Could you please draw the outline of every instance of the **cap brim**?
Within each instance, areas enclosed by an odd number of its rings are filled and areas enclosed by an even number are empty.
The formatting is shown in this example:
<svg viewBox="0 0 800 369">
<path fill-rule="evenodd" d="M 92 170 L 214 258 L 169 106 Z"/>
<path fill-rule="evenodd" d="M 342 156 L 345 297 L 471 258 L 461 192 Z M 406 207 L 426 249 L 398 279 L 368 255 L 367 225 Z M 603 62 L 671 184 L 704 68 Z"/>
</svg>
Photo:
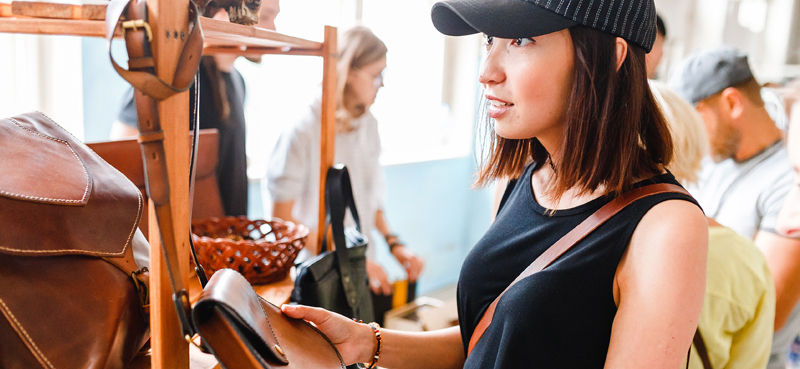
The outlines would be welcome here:
<svg viewBox="0 0 800 369">
<path fill-rule="evenodd" d="M 579 24 L 551 11 L 523 0 L 446 0 L 435 3 L 431 12 L 432 21 L 436 29 L 445 35 L 458 36 L 479 33 L 483 33 L 491 36 L 505 38 L 534 37 L 558 31 Z"/>
</svg>

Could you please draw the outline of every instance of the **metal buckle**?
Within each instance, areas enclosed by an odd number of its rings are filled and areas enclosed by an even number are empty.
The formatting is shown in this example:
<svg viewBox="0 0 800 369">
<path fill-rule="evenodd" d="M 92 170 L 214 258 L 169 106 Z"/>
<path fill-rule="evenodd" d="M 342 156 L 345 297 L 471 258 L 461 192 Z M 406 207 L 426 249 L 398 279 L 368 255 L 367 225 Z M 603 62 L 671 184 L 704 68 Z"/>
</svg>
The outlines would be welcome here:
<svg viewBox="0 0 800 369">
<path fill-rule="evenodd" d="M 123 21 L 121 26 L 124 32 L 126 30 L 131 30 L 136 31 L 140 28 L 143 28 L 145 31 L 147 36 L 148 42 L 152 42 L 152 31 L 150 25 L 142 19 L 137 19 L 133 20 Z"/>
<path fill-rule="evenodd" d="M 195 333 L 194 336 L 186 335 L 184 337 L 185 341 L 191 344 L 197 348 L 202 352 L 206 353 L 210 353 L 209 352 L 202 344 L 202 338 L 200 338 L 199 334 Z M 199 338 L 201 339 L 201 343 L 198 343 L 197 340 Z"/>
</svg>

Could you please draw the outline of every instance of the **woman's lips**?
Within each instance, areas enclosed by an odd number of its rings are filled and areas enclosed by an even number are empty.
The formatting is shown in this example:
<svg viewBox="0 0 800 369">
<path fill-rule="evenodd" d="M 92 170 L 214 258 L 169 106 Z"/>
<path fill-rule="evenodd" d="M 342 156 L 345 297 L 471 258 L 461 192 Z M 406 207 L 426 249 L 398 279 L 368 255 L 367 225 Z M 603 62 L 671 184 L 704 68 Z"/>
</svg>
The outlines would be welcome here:
<svg viewBox="0 0 800 369">
<path fill-rule="evenodd" d="M 504 100 L 495 97 L 490 95 L 486 95 L 488 102 L 488 113 L 491 118 L 498 119 L 511 109 L 514 105 L 514 104 Z"/>
</svg>

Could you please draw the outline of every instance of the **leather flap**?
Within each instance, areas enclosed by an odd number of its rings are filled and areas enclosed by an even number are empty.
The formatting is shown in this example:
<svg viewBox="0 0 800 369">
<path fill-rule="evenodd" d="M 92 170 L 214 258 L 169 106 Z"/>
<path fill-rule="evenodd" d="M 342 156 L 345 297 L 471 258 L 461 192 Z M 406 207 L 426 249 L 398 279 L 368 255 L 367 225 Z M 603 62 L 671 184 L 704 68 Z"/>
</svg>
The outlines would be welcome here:
<svg viewBox="0 0 800 369">
<path fill-rule="evenodd" d="M 225 318 L 233 323 L 243 340 L 247 341 L 248 346 L 264 358 L 270 359 L 286 365 L 289 359 L 278 349 L 279 345 L 274 332 L 258 296 L 251 286 L 242 275 L 231 269 L 221 269 L 214 273 L 193 309 L 192 316 L 196 326 L 200 327 L 208 320 L 215 310 L 223 314 Z"/>
<path fill-rule="evenodd" d="M 5 191 L 0 198 L 0 253 L 31 256 L 88 255 L 99 257 L 123 257 L 130 246 L 141 216 L 142 197 L 137 188 L 127 178 L 44 114 L 36 112 L 0 120 L 0 155 L 4 156 L 0 164 L 0 190 Z"/>
<path fill-rule="evenodd" d="M 4 159 L 0 161 L 0 196 L 21 200 L 60 205 L 86 205 L 91 188 L 91 181 L 86 167 L 67 141 L 48 136 L 24 126 L 24 123 L 11 117 L 0 122 L 0 145 Z"/>
</svg>

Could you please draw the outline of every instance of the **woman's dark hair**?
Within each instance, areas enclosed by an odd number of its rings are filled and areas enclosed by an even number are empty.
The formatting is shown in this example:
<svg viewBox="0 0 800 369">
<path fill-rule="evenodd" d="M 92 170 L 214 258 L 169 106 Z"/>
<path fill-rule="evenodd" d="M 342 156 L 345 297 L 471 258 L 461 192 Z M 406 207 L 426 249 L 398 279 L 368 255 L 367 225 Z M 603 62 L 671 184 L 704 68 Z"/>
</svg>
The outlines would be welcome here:
<svg viewBox="0 0 800 369">
<path fill-rule="evenodd" d="M 604 194 L 617 194 L 629 189 L 636 181 L 659 173 L 672 157 L 673 147 L 668 127 L 649 89 L 645 67 L 645 50 L 629 42 L 627 56 L 620 69 L 616 71 L 616 49 L 614 36 L 585 27 L 574 27 L 569 29 L 574 49 L 574 74 L 566 111 L 566 125 L 561 157 L 548 191 L 557 200 L 570 188 L 577 187 L 581 193 L 589 193 L 604 185 Z M 476 184 L 483 185 L 498 178 L 518 178 L 531 160 L 543 165 L 551 156 L 537 139 L 506 139 L 495 135 L 492 120 L 483 125 L 486 141 Z"/>
</svg>

